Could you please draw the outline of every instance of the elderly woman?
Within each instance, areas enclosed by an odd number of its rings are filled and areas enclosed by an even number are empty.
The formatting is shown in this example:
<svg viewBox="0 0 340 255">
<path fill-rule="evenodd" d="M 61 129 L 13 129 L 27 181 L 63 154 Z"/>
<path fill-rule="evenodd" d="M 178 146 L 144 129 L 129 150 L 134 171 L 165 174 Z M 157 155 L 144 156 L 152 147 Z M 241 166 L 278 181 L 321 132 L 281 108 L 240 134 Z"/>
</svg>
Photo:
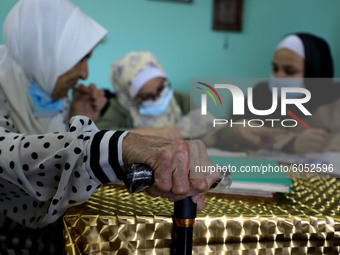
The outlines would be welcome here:
<svg viewBox="0 0 340 255">
<path fill-rule="evenodd" d="M 106 30 L 67 0 L 20 0 L 7 16 L 3 28 L 4 45 L 0 47 L 0 233 L 0 253 L 13 253 L 12 249 L 25 250 L 33 254 L 62 254 L 51 247 L 62 248 L 61 244 L 52 239 L 51 233 L 46 234 L 40 229 L 34 232 L 28 229 L 45 228 L 59 219 L 69 207 L 84 202 L 104 183 L 110 183 L 124 174 L 124 166 L 129 166 L 134 163 L 142 163 L 150 166 L 154 172 L 155 184 L 147 190 L 150 195 L 168 197 L 172 202 L 190 196 L 201 210 L 204 206 L 202 197 L 211 185 L 220 176 L 197 176 L 194 180 L 190 176 L 189 160 L 199 165 L 212 165 L 201 142 L 196 141 L 186 142 L 143 136 L 122 131 L 99 130 L 93 122 L 106 101 L 101 91 L 97 90 L 94 85 L 75 87 L 79 79 L 86 79 L 88 72 L 87 62 L 93 50 L 106 34 Z M 74 92 L 72 103 L 67 98 L 68 91 L 73 88 Z M 53 225 L 49 230 L 56 231 Z M 46 240 L 42 242 L 39 236 Z"/>
<path fill-rule="evenodd" d="M 111 99 L 96 123 L 100 128 L 107 129 L 117 128 L 122 129 L 133 129 L 133 131 L 143 134 L 152 134 L 174 139 L 179 138 L 186 134 L 180 132 L 176 125 L 190 110 L 190 103 L 189 96 L 182 92 L 174 91 L 170 88 L 166 73 L 157 58 L 151 52 L 145 51 L 134 51 L 125 55 L 115 62 L 111 70 L 111 81 L 116 94 L 108 96 Z"/>
</svg>

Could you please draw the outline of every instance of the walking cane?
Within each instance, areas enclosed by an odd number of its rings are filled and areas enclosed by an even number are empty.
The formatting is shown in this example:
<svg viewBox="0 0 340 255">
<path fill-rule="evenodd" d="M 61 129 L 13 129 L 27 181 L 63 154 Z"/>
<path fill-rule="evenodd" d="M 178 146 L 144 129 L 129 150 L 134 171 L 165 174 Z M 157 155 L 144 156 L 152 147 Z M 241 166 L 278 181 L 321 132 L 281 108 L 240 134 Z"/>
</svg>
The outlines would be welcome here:
<svg viewBox="0 0 340 255">
<path fill-rule="evenodd" d="M 175 255 L 192 255 L 192 250 L 193 228 L 195 222 L 197 207 L 196 203 L 193 202 L 190 197 L 177 201 L 174 204 L 175 245 Z M 128 168 L 124 168 L 123 174 L 122 178 L 126 186 L 129 193 L 134 193 L 140 191 L 149 187 L 154 183 L 154 178 L 152 169 L 148 166 L 141 164 L 134 164 Z M 228 188 L 231 184 L 231 176 L 230 172 L 223 172 L 220 179 L 211 186 L 211 190 L 213 188 L 219 187 L 219 189 L 224 189 Z"/>
<path fill-rule="evenodd" d="M 194 226 L 196 215 L 197 207 L 196 203 L 193 202 L 190 197 L 174 202 L 174 219 L 175 241 L 175 255 L 191 255 L 192 253 L 193 226 Z"/>
</svg>

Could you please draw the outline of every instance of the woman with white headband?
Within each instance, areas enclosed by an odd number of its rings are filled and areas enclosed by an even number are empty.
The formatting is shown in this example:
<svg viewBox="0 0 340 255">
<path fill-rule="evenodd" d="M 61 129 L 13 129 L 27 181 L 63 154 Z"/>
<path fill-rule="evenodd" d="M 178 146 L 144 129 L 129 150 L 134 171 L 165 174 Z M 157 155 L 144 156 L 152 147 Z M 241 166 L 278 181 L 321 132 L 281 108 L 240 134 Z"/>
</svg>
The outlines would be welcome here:
<svg viewBox="0 0 340 255">
<path fill-rule="evenodd" d="M 85 202 L 102 184 L 112 182 L 124 175 L 124 166 L 129 166 L 134 163 L 142 163 L 150 166 L 154 172 L 155 182 L 147 191 L 150 195 L 166 197 L 174 201 L 190 196 L 200 210 L 204 208 L 203 196 L 211 185 L 219 176 L 198 175 L 194 180 L 190 178 L 189 153 L 193 165 L 212 165 L 206 153 L 204 145 L 198 141 L 176 141 L 139 135 L 123 131 L 99 130 L 93 122 L 106 100 L 93 84 L 89 88 L 82 85 L 75 88 L 79 79 L 86 79 L 88 72 L 87 62 L 97 44 L 102 40 L 106 33 L 105 29 L 68 0 L 20 0 L 12 9 L 6 18 L 3 28 L 4 45 L 0 45 L 0 245 L 0 254 L 44 254 L 63 254 L 54 248 L 62 249 L 62 243 L 54 239 L 56 228 L 53 224 L 59 220 L 69 207 Z M 73 99 L 70 105 L 67 96 L 69 89 L 74 89 Z M 60 231 L 59 238 L 63 238 Z"/>
<path fill-rule="evenodd" d="M 156 135 L 172 139 L 182 139 L 183 134 L 175 125 L 183 116 L 190 111 L 190 103 L 186 94 L 171 89 L 165 72 L 162 66 L 153 53 L 146 51 L 134 51 L 126 54 L 116 61 L 111 69 L 110 77 L 115 93 L 110 99 L 109 103 L 96 123 L 99 128 L 106 129 L 110 129 L 114 128 L 123 129 L 134 129 L 133 131 L 143 134 Z"/>
<path fill-rule="evenodd" d="M 287 109 L 308 124 L 308 130 L 304 129 L 298 124 L 298 128 L 289 128 L 293 132 L 277 137 L 277 141 L 274 145 L 274 149 L 283 151 L 301 153 L 321 151 L 331 149 L 330 144 L 337 141 L 332 139 L 331 133 L 340 132 L 340 122 L 335 123 L 334 119 L 339 119 L 330 103 L 337 104 L 339 110 L 340 104 L 336 103 L 340 96 L 340 87 L 334 84 L 333 79 L 333 62 L 329 46 L 324 39 L 308 33 L 297 33 L 286 35 L 278 45 L 275 51 L 272 62 L 272 74 L 268 82 L 259 84 L 253 88 L 253 104 L 255 109 L 263 110 L 271 108 L 272 102 L 272 94 L 273 88 L 277 88 L 278 94 L 278 106 L 276 110 L 273 114 L 266 116 L 261 116 L 255 115 L 248 111 L 242 118 L 249 119 L 288 119 L 293 117 L 281 115 L 281 88 L 286 87 L 305 88 L 311 92 L 311 100 L 303 105 L 313 116 L 306 116 L 293 104 L 288 104 Z M 302 94 L 298 92 L 290 92 L 285 95 L 289 99 L 298 99 Z"/>
</svg>

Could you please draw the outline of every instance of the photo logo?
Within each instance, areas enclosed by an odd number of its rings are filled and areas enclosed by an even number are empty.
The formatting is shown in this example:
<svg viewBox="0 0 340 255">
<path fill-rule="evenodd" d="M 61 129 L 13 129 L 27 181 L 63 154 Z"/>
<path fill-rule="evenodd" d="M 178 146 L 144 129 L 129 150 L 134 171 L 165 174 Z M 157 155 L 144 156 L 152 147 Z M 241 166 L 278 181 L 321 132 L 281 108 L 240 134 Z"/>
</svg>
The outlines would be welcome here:
<svg viewBox="0 0 340 255">
<path fill-rule="evenodd" d="M 287 105 L 294 105 L 306 116 L 312 115 L 303 104 L 307 103 L 311 98 L 311 92 L 305 88 L 297 87 L 284 87 L 278 88 L 274 87 L 272 90 L 272 106 L 268 109 L 255 109 L 253 102 L 253 87 L 247 87 L 247 102 L 245 102 L 245 96 L 242 90 L 237 86 L 230 84 L 215 84 L 214 87 L 202 82 L 196 82 L 206 87 L 207 88 L 196 87 L 206 93 L 206 94 L 201 94 L 201 115 L 207 115 L 207 94 L 211 97 L 216 107 L 217 103 L 212 91 L 218 99 L 221 106 L 223 106 L 221 98 L 216 89 L 221 89 L 232 94 L 232 115 L 245 115 L 245 105 L 251 113 L 257 116 L 268 116 L 276 111 L 278 106 L 279 96 L 278 89 L 280 89 L 281 116 L 286 116 L 289 111 L 287 109 Z M 286 119 L 282 120 L 278 119 L 264 119 L 272 123 L 272 127 L 274 127 L 274 122 L 280 121 L 283 127 L 293 127 L 297 126 L 298 122 L 296 119 Z M 248 120 L 248 126 L 259 127 L 264 125 L 264 121 L 260 119 Z M 213 127 L 219 124 L 233 124 L 232 120 L 220 119 L 214 119 Z M 298 93 L 302 95 L 298 98 L 289 98 L 289 93 Z M 245 125 L 245 121 L 241 123 Z M 289 125 L 286 123 L 293 123 Z M 293 115 L 289 114 L 287 115 L 291 116 Z M 237 124 L 241 124 L 239 121 Z M 252 123 L 258 123 L 255 125 Z"/>
</svg>

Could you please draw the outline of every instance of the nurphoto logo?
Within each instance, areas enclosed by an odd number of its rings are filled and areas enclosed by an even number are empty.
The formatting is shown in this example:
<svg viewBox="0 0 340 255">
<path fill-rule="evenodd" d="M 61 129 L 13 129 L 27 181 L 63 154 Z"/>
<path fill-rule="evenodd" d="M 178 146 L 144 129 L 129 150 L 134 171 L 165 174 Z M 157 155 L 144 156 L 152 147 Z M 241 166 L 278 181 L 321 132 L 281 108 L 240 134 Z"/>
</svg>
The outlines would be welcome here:
<svg viewBox="0 0 340 255">
<path fill-rule="evenodd" d="M 253 87 L 247 87 L 247 102 L 245 102 L 245 96 L 242 90 L 238 86 L 230 84 L 217 84 L 211 85 L 201 82 L 196 82 L 201 85 L 195 88 L 204 91 L 201 95 L 201 116 L 207 115 L 208 110 L 207 101 L 207 94 L 213 102 L 215 106 L 223 107 L 223 103 L 220 95 L 227 92 L 232 94 L 232 114 L 235 116 L 241 116 L 245 114 L 245 106 L 253 114 L 257 116 L 268 116 L 275 112 L 278 106 L 278 99 L 280 94 L 281 119 L 275 119 L 271 118 L 265 119 L 252 119 L 239 121 L 235 121 L 226 119 L 213 119 L 213 127 L 220 125 L 225 125 L 229 123 L 230 126 L 237 125 L 241 125 L 246 126 L 246 124 L 251 127 L 259 127 L 264 126 L 266 121 L 268 126 L 274 127 L 275 124 L 280 123 L 282 127 L 294 127 L 298 125 L 297 119 L 287 118 L 287 105 L 295 105 L 303 115 L 308 116 L 312 115 L 304 105 L 311 100 L 311 94 L 308 89 L 299 87 L 284 87 L 278 88 L 274 87 L 272 91 L 272 104 L 270 108 L 266 109 L 255 109 L 253 102 Z M 289 93 L 298 93 L 300 94 L 299 98 L 290 98 Z"/>
</svg>

